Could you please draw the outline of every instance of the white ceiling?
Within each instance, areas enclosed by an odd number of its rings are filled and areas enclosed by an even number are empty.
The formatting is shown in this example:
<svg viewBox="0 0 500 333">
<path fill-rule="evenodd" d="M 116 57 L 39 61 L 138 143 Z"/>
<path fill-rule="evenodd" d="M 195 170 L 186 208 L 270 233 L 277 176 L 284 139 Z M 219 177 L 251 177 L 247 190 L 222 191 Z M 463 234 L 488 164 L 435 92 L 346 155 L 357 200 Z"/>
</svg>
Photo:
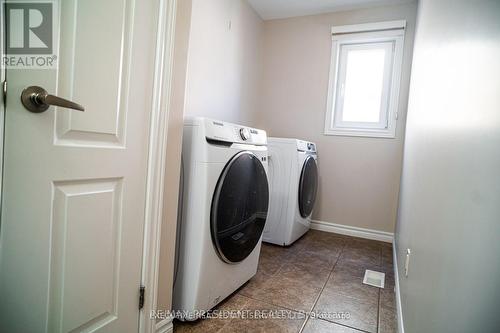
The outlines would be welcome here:
<svg viewBox="0 0 500 333">
<path fill-rule="evenodd" d="M 260 16 L 265 20 L 317 14 L 345 10 L 367 7 L 391 4 L 395 4 L 412 2 L 414 0 L 247 0 Z"/>
</svg>

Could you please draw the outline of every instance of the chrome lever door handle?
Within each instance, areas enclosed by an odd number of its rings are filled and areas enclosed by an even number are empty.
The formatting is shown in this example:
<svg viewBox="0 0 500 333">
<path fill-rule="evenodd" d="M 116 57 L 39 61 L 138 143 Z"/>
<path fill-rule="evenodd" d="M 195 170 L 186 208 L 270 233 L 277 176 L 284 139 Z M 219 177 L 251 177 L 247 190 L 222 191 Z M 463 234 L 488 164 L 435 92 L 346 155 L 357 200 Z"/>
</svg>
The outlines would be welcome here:
<svg viewBox="0 0 500 333">
<path fill-rule="evenodd" d="M 31 86 L 24 89 L 21 95 L 21 101 L 24 107 L 29 111 L 35 113 L 40 113 L 45 111 L 51 106 L 57 106 L 71 109 L 81 111 L 85 111 L 84 107 L 78 104 L 68 100 L 52 95 L 48 94 L 46 90 L 41 87 L 37 86 Z"/>
</svg>

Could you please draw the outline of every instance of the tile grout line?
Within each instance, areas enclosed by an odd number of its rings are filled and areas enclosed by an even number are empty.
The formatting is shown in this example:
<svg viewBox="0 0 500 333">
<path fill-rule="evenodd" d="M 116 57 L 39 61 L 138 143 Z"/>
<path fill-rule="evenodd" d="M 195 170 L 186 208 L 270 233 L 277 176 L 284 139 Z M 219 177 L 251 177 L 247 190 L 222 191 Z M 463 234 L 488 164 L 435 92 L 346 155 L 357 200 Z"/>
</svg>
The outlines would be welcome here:
<svg viewBox="0 0 500 333">
<path fill-rule="evenodd" d="M 329 280 L 332 275 L 335 268 L 343 252 L 346 245 L 345 241 L 343 241 L 343 245 L 342 248 L 339 253 L 336 260 L 331 269 L 327 278 L 324 283 L 313 304 L 309 312 L 311 314 L 317 304 Z M 298 333 L 302 333 L 306 325 L 310 318 L 310 315 L 308 314 Z"/>
<path fill-rule="evenodd" d="M 309 314 L 308 316 L 307 314 L 306 318 L 302 324 L 298 332 L 298 333 L 302 333 L 304 329 L 310 318 Z"/>
<path fill-rule="evenodd" d="M 289 307 L 273 303 L 266 299 L 267 300 L 262 300 L 253 296 L 246 295 L 244 294 L 239 294 L 242 296 L 246 297 L 255 301 L 263 302 L 264 303 L 282 308 L 291 311 L 299 313 L 304 311 L 290 308 Z M 279 266 L 279 268 L 272 274 L 269 276 L 272 277 L 276 276 L 280 273 L 287 263 L 290 263 L 290 258 L 287 256 Z M 266 285 L 268 282 L 268 280 L 266 280 L 263 285 Z M 303 247 L 299 248 L 302 249 Z M 285 247 L 288 248 L 290 247 Z"/>
<path fill-rule="evenodd" d="M 287 262 L 288 262 L 289 258 L 286 258 L 279 266 L 274 273 L 269 275 L 269 279 L 266 279 L 262 286 L 263 287 L 269 283 L 270 278 L 272 278 L 276 276 L 282 269 Z M 260 299 L 244 294 L 240 294 L 240 292 L 235 292 L 245 297 L 252 299 L 252 300 L 261 301 Z M 268 301 L 264 301 L 266 303 L 277 306 L 281 307 L 282 306 L 267 302 Z M 285 307 L 283 307 L 289 310 L 296 311 Z M 248 283 L 250 280 L 244 284 L 244 285 Z M 244 286 L 240 287 L 241 288 Z"/>
<path fill-rule="evenodd" d="M 263 302 L 264 303 L 295 312 L 301 312 L 304 310 L 298 310 L 290 308 L 286 306 L 280 305 L 273 303 L 268 300 L 264 300 L 254 297 L 256 296 L 251 296 L 243 294 L 240 294 L 240 295 L 255 301 Z M 281 271 L 284 266 L 288 263 L 290 258 L 287 257 L 281 264 L 277 270 L 272 274 L 270 276 L 271 278 L 278 275 Z M 263 285 L 267 284 L 269 279 L 265 281 Z"/>
<path fill-rule="evenodd" d="M 290 308 L 286 306 L 280 305 L 270 302 L 267 300 L 263 300 L 253 297 L 245 295 L 240 295 L 242 296 L 251 299 L 251 300 L 260 302 L 277 307 L 294 312 L 298 313 L 305 312 L 302 310 L 298 310 Z"/>
<path fill-rule="evenodd" d="M 310 311 L 306 316 L 304 321 L 299 329 L 298 333 L 302 333 L 305 328 L 307 324 L 313 317 L 309 314 L 313 312 L 314 308 L 317 304 L 322 294 L 325 289 L 328 282 L 332 276 L 333 272 L 337 265 L 341 257 L 344 253 L 347 246 L 347 242 L 344 238 L 341 249 L 322 287 L 314 301 Z M 297 313 L 303 313 L 303 310 L 298 310 L 290 308 L 289 307 L 273 303 L 268 300 L 262 300 L 253 296 L 243 294 L 239 294 L 248 299 L 260 302 L 274 306 L 291 311 Z M 357 328 L 353 327 L 340 323 L 322 319 L 318 317 L 318 319 L 332 324 L 337 325 L 351 329 L 358 332 L 371 333 L 371 332 Z M 275 276 L 279 274 L 290 260 L 288 256 L 282 263 L 279 267 L 271 276 Z M 379 266 L 381 265 L 382 259 L 382 252 L 380 247 L 379 249 Z M 378 332 L 379 307 L 378 305 L 377 312 L 377 329 L 376 333 Z M 380 289 L 379 291 L 377 306 L 380 302 Z M 231 322 L 231 319 L 223 328 Z"/>
<path fill-rule="evenodd" d="M 232 318 L 228 321 L 217 330 L 216 333 L 218 333 L 220 332 L 227 326 L 231 323 L 233 322 L 234 318 Z M 238 295 L 240 297 L 247 298 L 248 300 L 244 304 L 240 310 L 237 311 L 239 311 L 243 310 L 249 302 L 251 299 L 247 297 L 242 295 Z M 235 295 L 230 295 L 231 298 L 237 295 L 236 293 Z"/>
<path fill-rule="evenodd" d="M 321 320 L 337 325 L 351 329 L 355 331 L 357 331 L 367 333 L 373 333 L 368 331 L 354 327 L 344 324 L 319 318 Z M 336 261 L 327 280 L 327 283 L 330 278 L 331 274 L 335 268 L 337 264 L 347 245 L 344 241 L 344 244 Z M 378 333 L 378 316 L 379 318 L 378 312 L 379 310 L 378 305 L 380 301 L 380 290 L 379 288 L 378 293 L 379 295 L 377 305 L 377 321 L 376 332 L 374 333 Z M 322 289 L 313 306 L 313 310 L 316 305 L 323 291 L 326 286 L 326 282 Z M 382 256 L 381 250 L 379 247 L 379 263 L 380 265 L 377 265 L 380 267 L 382 261 L 381 255 Z M 309 315 L 306 321 L 303 326 L 304 327 L 306 322 L 308 321 L 310 316 Z M 297 333 L 302 333 L 302 329 Z"/>
<path fill-rule="evenodd" d="M 344 239 L 344 243 L 335 263 L 332 268 L 330 274 L 318 296 L 311 310 L 311 312 L 312 312 L 325 288 L 340 258 L 344 252 L 344 251 L 347 246 L 347 245 Z M 332 324 L 344 327 L 357 331 L 365 333 L 372 333 L 367 331 L 363 330 L 347 325 L 340 323 L 327 320 L 326 320 L 319 318 L 319 320 L 322 320 Z M 306 321 L 307 322 L 308 321 L 310 316 L 309 315 Z M 302 330 L 298 332 L 302 333 Z M 305 322 L 304 325 L 302 326 L 305 326 Z"/>
</svg>

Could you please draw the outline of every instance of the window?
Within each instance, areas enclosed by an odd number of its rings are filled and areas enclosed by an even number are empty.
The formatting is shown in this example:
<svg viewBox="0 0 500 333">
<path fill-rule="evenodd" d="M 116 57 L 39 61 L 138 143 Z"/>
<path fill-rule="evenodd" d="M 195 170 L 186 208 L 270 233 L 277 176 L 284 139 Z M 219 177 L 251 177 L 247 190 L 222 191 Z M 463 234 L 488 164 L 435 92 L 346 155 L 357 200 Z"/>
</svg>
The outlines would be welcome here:
<svg viewBox="0 0 500 333">
<path fill-rule="evenodd" d="M 328 99 L 325 126 L 325 135 L 361 136 L 393 138 L 395 137 L 404 36 L 405 21 L 386 22 L 332 27 L 332 56 Z"/>
</svg>

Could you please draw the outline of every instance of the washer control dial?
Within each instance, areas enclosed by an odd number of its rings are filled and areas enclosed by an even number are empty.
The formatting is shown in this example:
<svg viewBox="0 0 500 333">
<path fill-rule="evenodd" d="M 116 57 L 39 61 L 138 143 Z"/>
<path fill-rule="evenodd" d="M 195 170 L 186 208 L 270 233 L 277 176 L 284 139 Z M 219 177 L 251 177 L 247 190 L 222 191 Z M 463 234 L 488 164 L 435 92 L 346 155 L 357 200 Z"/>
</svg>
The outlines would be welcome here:
<svg viewBox="0 0 500 333">
<path fill-rule="evenodd" d="M 242 140 L 246 141 L 251 138 L 251 134 L 248 128 L 241 128 L 239 131 L 240 136 Z"/>
</svg>

